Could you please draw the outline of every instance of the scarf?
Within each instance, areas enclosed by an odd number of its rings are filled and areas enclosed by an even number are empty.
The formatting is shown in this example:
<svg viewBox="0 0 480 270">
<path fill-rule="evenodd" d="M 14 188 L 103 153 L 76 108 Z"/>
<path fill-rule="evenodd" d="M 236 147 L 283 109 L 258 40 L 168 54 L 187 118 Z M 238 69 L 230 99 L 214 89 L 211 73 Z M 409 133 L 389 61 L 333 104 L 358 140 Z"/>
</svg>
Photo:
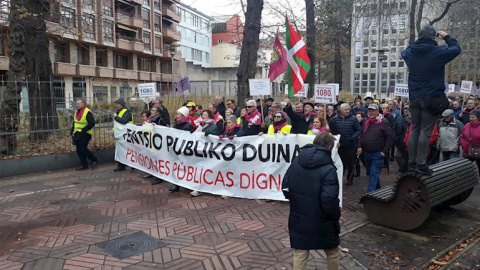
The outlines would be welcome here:
<svg viewBox="0 0 480 270">
<path fill-rule="evenodd" d="M 180 123 L 191 122 L 190 119 L 190 117 L 188 116 L 185 117 L 181 120 L 176 122 L 179 124 Z"/>
<path fill-rule="evenodd" d="M 365 123 L 365 128 L 363 133 L 367 133 L 365 132 L 367 131 L 369 126 L 371 125 L 369 124 L 377 124 L 382 122 L 383 117 L 381 114 L 375 118 L 368 118 Z"/>
<path fill-rule="evenodd" d="M 309 113 L 304 113 L 304 116 L 307 121 L 309 120 L 309 117 L 314 116 L 318 115 L 317 114 L 317 113 L 313 111 Z"/>
<path fill-rule="evenodd" d="M 225 135 L 233 135 L 231 134 L 235 129 L 236 128 L 241 128 L 240 125 L 236 124 L 231 127 L 228 125 L 225 126 Z"/>
<path fill-rule="evenodd" d="M 261 123 L 261 116 L 257 109 L 252 114 L 248 114 L 248 112 L 245 116 L 246 119 L 249 124 L 258 125 L 262 124 Z"/>
<path fill-rule="evenodd" d="M 311 130 L 312 134 L 315 135 L 316 135 L 322 132 L 330 132 L 329 129 L 321 127 L 319 129 L 313 128 Z"/>
<path fill-rule="evenodd" d="M 203 127 L 206 127 L 210 125 L 214 124 L 214 120 L 212 119 L 206 119 L 208 120 L 203 120 L 199 122 L 199 125 Z"/>
<path fill-rule="evenodd" d="M 78 122 L 79 121 L 80 121 L 82 117 L 84 111 L 86 107 L 82 107 L 84 108 L 77 110 L 77 114 L 76 112 L 75 116 Z"/>
<path fill-rule="evenodd" d="M 214 116 L 214 119 L 215 123 L 219 121 L 223 120 L 223 118 L 219 113 L 218 111 L 217 111 Z"/>
<path fill-rule="evenodd" d="M 279 133 L 281 129 L 287 125 L 287 122 L 285 118 L 277 122 L 275 122 L 273 123 L 274 131 L 274 133 Z"/>
<path fill-rule="evenodd" d="M 465 108 L 462 112 L 464 114 L 469 114 L 470 112 L 470 111 L 478 109 L 475 107 L 473 109 L 469 109 Z"/>
</svg>

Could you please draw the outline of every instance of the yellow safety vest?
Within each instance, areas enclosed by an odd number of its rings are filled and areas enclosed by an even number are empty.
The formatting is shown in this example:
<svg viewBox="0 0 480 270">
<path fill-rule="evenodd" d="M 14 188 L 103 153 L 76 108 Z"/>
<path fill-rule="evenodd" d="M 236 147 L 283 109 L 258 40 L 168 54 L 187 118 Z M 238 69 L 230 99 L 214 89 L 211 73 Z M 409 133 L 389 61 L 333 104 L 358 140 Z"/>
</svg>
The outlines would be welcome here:
<svg viewBox="0 0 480 270">
<path fill-rule="evenodd" d="M 84 127 L 88 125 L 88 122 L 86 118 L 87 114 L 91 111 L 87 108 L 85 108 L 83 112 L 83 114 L 80 120 L 77 120 L 77 116 L 76 118 L 77 112 L 75 113 L 74 122 L 74 133 L 77 132 L 81 132 Z M 91 135 L 93 134 L 93 130 L 91 129 L 86 132 Z"/>
<path fill-rule="evenodd" d="M 290 132 L 292 127 L 291 125 L 287 125 L 285 126 L 281 129 L 279 133 L 283 133 L 290 134 Z M 273 124 L 271 125 L 270 125 L 268 129 L 268 133 L 266 134 L 275 134 L 275 132 Z"/>
<path fill-rule="evenodd" d="M 124 114 L 127 110 L 128 109 L 123 108 L 125 109 L 122 109 L 118 115 L 118 117 L 122 118 Z M 132 117 L 131 119 L 128 123 L 132 124 L 134 123 L 133 119 L 133 115 L 132 113 Z"/>
</svg>

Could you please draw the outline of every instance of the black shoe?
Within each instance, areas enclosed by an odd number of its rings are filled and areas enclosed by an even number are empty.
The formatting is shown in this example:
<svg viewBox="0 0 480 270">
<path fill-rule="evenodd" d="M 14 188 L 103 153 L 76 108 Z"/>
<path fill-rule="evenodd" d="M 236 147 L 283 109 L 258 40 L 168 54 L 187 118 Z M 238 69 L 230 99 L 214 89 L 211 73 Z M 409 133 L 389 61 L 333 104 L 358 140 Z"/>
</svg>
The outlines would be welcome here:
<svg viewBox="0 0 480 270">
<path fill-rule="evenodd" d="M 415 163 L 409 163 L 408 166 L 407 172 L 416 172 L 417 166 L 417 164 Z"/>
<path fill-rule="evenodd" d="M 428 166 L 429 165 L 424 164 L 420 164 L 417 166 L 415 171 L 419 174 L 430 176 L 434 173 L 433 172 Z"/>
<path fill-rule="evenodd" d="M 161 179 L 156 178 L 152 181 L 152 185 L 155 185 L 160 184 L 164 181 Z"/>
<path fill-rule="evenodd" d="M 179 186 L 176 186 L 176 185 L 172 187 L 168 190 L 171 192 L 178 192 L 179 190 Z"/>
<path fill-rule="evenodd" d="M 98 161 L 95 161 L 94 163 L 93 161 L 90 167 L 91 169 L 95 169 L 98 163 Z"/>
<path fill-rule="evenodd" d="M 115 172 L 124 171 L 127 169 L 123 166 L 118 166 L 114 169 L 112 170 Z"/>
<path fill-rule="evenodd" d="M 76 170 L 78 171 L 82 170 L 86 170 L 89 168 L 86 166 L 82 166 L 75 169 Z"/>
</svg>

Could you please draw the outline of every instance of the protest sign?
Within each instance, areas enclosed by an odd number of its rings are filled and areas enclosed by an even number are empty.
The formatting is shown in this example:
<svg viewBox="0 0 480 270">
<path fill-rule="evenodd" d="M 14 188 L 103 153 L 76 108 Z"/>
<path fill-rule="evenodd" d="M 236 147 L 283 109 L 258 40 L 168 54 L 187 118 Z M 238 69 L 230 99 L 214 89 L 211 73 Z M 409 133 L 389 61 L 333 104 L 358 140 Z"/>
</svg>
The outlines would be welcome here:
<svg viewBox="0 0 480 270">
<path fill-rule="evenodd" d="M 314 87 L 314 91 L 315 103 L 332 104 L 336 103 L 335 86 L 333 85 L 323 84 L 325 85 L 319 84 L 315 84 Z"/>
<path fill-rule="evenodd" d="M 142 84 L 138 84 L 138 89 L 139 97 L 143 98 L 144 97 L 155 97 L 156 89 L 156 83 L 144 83 Z"/>
<path fill-rule="evenodd" d="M 461 81 L 460 92 L 463 93 L 470 94 L 472 90 L 473 86 L 473 82 L 471 81 L 467 81 L 463 80 Z"/>
<path fill-rule="evenodd" d="M 395 93 L 394 91 L 395 96 L 405 97 L 409 97 L 409 93 L 408 84 L 395 84 Z"/>
<path fill-rule="evenodd" d="M 337 83 L 329 83 L 326 85 L 330 85 L 335 86 L 335 96 L 339 96 L 339 84 Z"/>
<path fill-rule="evenodd" d="M 455 84 L 448 84 L 448 93 L 452 93 L 455 92 Z"/>
<path fill-rule="evenodd" d="M 250 95 L 253 96 L 258 96 L 271 95 L 270 83 L 270 79 L 249 79 L 249 83 Z"/>
<path fill-rule="evenodd" d="M 309 88 L 309 84 L 303 84 L 303 85 L 302 89 L 292 96 L 295 97 L 307 97 Z M 288 92 L 288 87 L 287 89 L 287 94 Z"/>
<path fill-rule="evenodd" d="M 283 178 L 293 158 L 297 156 L 302 146 L 313 142 L 314 136 L 299 134 L 284 135 L 278 134 L 271 135 L 239 137 L 232 140 L 221 140 L 216 136 L 211 135 L 207 136 L 200 132 L 192 133 L 161 126 L 154 126 L 150 125 L 138 126 L 130 124 L 124 125 L 115 122 L 114 134 L 116 140 L 115 159 L 125 165 L 135 168 L 172 183 L 190 189 L 220 195 L 252 199 L 262 199 L 285 200 L 281 188 Z M 338 155 L 338 150 L 336 146 L 332 151 L 332 158 L 335 162 L 340 187 L 342 186 L 343 168 L 341 161 Z"/>
</svg>

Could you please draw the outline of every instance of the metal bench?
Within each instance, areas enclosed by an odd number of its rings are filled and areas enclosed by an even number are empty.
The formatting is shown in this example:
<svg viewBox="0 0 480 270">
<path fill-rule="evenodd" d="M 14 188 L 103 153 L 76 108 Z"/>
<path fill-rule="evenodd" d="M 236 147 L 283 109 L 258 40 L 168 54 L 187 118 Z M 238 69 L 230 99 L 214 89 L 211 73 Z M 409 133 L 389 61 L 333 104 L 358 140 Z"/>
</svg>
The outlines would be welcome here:
<svg viewBox="0 0 480 270">
<path fill-rule="evenodd" d="M 404 231 L 416 228 L 425 222 L 429 215 L 432 207 L 438 207 L 443 208 L 463 202 L 468 198 L 479 181 L 479 173 L 475 162 L 461 158 L 456 158 L 430 166 L 433 171 L 432 176 L 421 176 L 414 173 L 408 173 L 400 175 L 395 184 L 380 189 L 363 195 L 360 200 L 368 217 L 373 223 Z"/>
</svg>

